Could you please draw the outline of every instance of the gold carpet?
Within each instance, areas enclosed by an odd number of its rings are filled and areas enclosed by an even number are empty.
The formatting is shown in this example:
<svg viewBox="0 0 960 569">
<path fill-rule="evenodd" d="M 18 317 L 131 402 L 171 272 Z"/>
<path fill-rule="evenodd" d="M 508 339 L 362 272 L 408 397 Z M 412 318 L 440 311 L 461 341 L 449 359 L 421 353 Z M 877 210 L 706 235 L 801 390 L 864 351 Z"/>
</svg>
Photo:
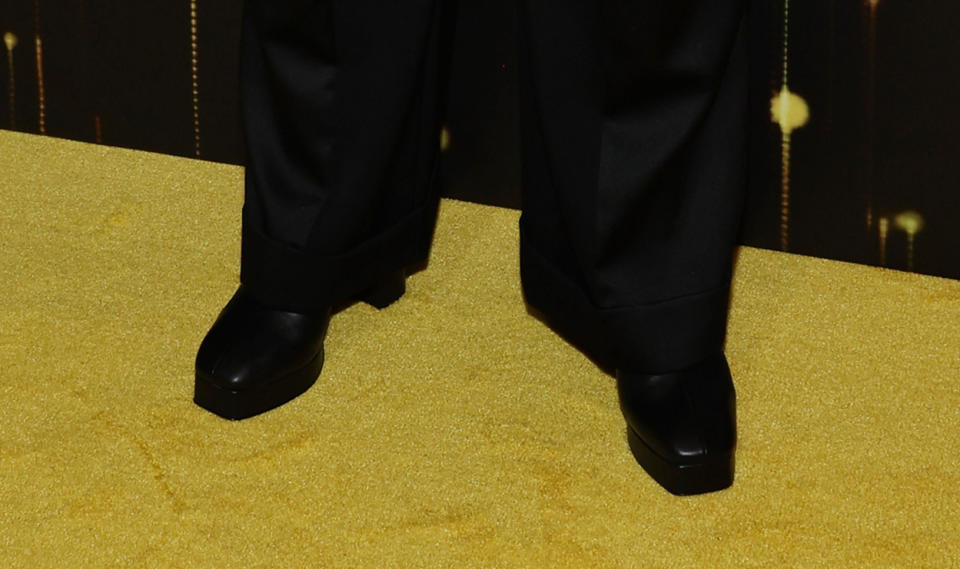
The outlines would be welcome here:
<svg viewBox="0 0 960 569">
<path fill-rule="evenodd" d="M 242 422 L 225 421 L 191 404 L 193 359 L 197 344 L 237 284 L 242 173 L 238 167 L 2 131 L 0 145 L 0 567 L 604 567 L 830 567 L 960 567 L 960 282 L 743 247 L 737 265 L 726 352 L 739 390 L 738 479 L 729 491 L 681 499 L 664 492 L 638 467 L 628 451 L 613 380 L 526 313 L 519 290 L 516 211 L 450 201 L 443 202 L 430 266 L 409 280 L 407 297 L 382 312 L 357 304 L 333 318 L 325 368 L 314 389 L 282 408 Z"/>
</svg>

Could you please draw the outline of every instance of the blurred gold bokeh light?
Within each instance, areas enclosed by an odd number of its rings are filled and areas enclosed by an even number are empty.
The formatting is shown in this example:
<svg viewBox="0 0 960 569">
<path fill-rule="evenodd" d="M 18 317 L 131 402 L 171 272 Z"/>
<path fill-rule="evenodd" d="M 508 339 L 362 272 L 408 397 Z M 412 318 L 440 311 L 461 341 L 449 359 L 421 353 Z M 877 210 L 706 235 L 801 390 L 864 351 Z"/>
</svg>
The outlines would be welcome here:
<svg viewBox="0 0 960 569">
<path fill-rule="evenodd" d="M 778 124 L 784 133 L 788 133 L 807 124 L 810 116 L 809 107 L 805 100 L 800 96 L 790 91 L 787 85 L 783 85 L 779 93 L 771 99 L 771 104 L 770 108 L 772 121 Z"/>
<path fill-rule="evenodd" d="M 904 231 L 909 235 L 914 235 L 923 229 L 924 223 L 924 218 L 920 213 L 914 210 L 908 210 L 897 215 L 894 219 L 894 223 L 896 227 Z"/>
<path fill-rule="evenodd" d="M 449 149 L 451 142 L 451 137 L 450 132 L 447 126 L 443 126 L 440 133 L 440 147 L 441 151 L 446 151 Z"/>
</svg>

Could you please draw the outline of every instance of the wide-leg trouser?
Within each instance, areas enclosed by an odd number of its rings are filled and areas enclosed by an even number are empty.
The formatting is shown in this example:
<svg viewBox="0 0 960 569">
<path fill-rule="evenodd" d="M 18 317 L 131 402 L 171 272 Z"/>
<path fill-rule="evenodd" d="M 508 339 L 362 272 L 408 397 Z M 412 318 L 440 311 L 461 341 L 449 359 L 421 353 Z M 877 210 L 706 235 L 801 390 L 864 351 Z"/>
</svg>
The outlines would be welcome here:
<svg viewBox="0 0 960 569">
<path fill-rule="evenodd" d="M 521 223 L 521 273 L 527 302 L 577 346 L 613 368 L 658 372 L 686 367 L 722 349 L 734 245 L 745 181 L 746 57 L 743 18 L 745 0 L 520 0 L 523 203 Z M 248 153 L 240 278 L 250 292 L 270 305 L 297 310 L 340 303 L 403 267 L 427 258 L 436 213 L 441 61 L 445 0 L 246 0 L 241 52 L 242 107 Z"/>
</svg>

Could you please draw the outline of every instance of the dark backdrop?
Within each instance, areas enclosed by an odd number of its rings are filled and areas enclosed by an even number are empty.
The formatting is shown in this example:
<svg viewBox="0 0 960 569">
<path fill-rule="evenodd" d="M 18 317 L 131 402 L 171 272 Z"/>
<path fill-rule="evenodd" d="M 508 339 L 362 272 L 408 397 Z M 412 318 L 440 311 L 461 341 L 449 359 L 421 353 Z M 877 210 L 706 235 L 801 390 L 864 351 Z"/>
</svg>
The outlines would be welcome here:
<svg viewBox="0 0 960 569">
<path fill-rule="evenodd" d="M 749 245 L 960 278 L 960 200 L 955 133 L 960 123 L 960 86 L 953 63 L 960 41 L 953 28 L 960 19 L 960 3 L 929 0 L 756 0 L 750 8 L 751 78 L 750 186 L 741 240 Z M 234 163 L 243 163 L 237 116 L 236 83 L 240 3 L 217 0 L 120 2 L 116 0 L 0 0 L 0 31 L 4 36 L 5 73 L 0 74 L 0 93 L 6 94 L 0 117 L 3 128 Z M 457 20 L 447 119 L 450 143 L 443 160 L 447 196 L 510 207 L 519 207 L 519 146 L 517 138 L 514 1 L 491 0 L 481 3 L 461 2 Z"/>
</svg>

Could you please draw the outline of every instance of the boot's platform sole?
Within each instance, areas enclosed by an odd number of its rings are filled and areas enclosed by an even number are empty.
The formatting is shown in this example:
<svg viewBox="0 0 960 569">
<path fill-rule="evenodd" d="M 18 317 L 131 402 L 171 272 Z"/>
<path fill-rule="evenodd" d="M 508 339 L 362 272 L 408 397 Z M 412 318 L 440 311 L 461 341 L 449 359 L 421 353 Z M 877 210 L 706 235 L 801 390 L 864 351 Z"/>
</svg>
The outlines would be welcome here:
<svg viewBox="0 0 960 569">
<path fill-rule="evenodd" d="M 324 359 L 324 353 L 322 348 L 315 357 L 305 365 L 268 384 L 260 385 L 253 389 L 237 391 L 225 389 L 217 385 L 202 373 L 198 372 L 195 377 L 194 401 L 197 405 L 226 419 L 239 420 L 259 414 L 279 406 L 293 399 L 308 390 L 316 381 L 320 374 Z"/>
<path fill-rule="evenodd" d="M 654 480 L 671 493 L 677 495 L 693 495 L 722 490 L 731 486 L 734 479 L 734 454 L 729 452 L 708 456 L 706 460 L 697 463 L 683 464 L 670 463 L 652 450 L 632 428 L 627 427 L 627 436 L 629 447 L 638 463 Z"/>
</svg>

